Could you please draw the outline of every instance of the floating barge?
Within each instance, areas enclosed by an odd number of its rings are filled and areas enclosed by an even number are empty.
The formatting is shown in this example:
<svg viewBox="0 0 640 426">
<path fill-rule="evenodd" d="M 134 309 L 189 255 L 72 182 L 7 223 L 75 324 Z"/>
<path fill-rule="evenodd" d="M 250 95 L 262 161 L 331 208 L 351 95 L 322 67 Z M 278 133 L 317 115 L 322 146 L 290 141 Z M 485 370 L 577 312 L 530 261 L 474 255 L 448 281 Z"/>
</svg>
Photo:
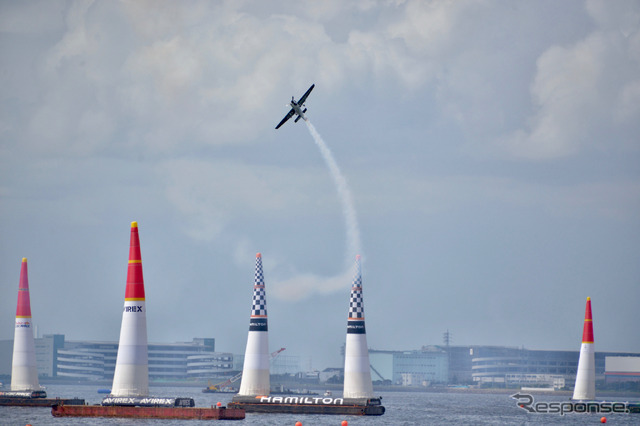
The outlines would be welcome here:
<svg viewBox="0 0 640 426">
<path fill-rule="evenodd" d="M 245 418 L 245 411 L 238 408 L 214 407 L 209 408 L 203 407 L 194 407 L 193 398 L 151 398 L 104 398 L 102 405 L 76 405 L 56 404 L 52 406 L 51 412 L 54 417 L 106 417 L 131 418 L 178 419 L 211 420 L 241 420 Z"/>
<path fill-rule="evenodd" d="M 245 411 L 237 408 L 229 408 L 221 407 L 217 408 L 183 407 L 150 407 L 128 406 L 112 406 L 92 405 L 74 406 L 62 404 L 52 406 L 52 415 L 55 417 L 108 417 L 131 418 L 177 419 L 218 420 L 241 420 L 245 418 Z"/>
<path fill-rule="evenodd" d="M 373 416 L 383 415 L 385 412 L 385 407 L 381 405 L 381 398 L 344 398 L 297 396 L 235 396 L 232 401 L 227 405 L 230 407 L 243 409 L 247 412 L 252 413 L 281 413 L 304 414 L 331 414 Z"/>
<path fill-rule="evenodd" d="M 53 405 L 62 403 L 70 405 L 85 405 L 85 399 L 73 398 L 46 398 L 46 391 L 0 391 L 0 406 L 25 406 L 50 407 Z"/>
</svg>

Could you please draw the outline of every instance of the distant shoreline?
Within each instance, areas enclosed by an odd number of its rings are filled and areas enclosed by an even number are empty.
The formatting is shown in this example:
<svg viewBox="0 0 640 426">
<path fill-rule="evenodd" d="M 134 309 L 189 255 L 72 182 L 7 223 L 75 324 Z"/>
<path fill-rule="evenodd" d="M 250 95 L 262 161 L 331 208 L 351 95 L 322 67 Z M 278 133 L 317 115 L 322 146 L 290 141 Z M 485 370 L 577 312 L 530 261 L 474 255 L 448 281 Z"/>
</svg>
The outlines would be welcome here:
<svg viewBox="0 0 640 426">
<path fill-rule="evenodd" d="M 520 392 L 535 395 L 558 395 L 571 397 L 573 392 L 569 390 L 558 390 L 554 391 L 542 390 L 537 391 L 530 388 L 524 391 L 519 388 L 502 388 L 446 387 L 442 386 L 424 387 L 378 386 L 374 386 L 374 391 L 379 392 L 413 392 L 436 393 L 457 393 L 484 394 L 511 394 Z M 48 378 L 40 378 L 40 385 L 70 385 L 93 386 L 97 388 L 109 388 L 112 384 L 111 380 L 84 381 L 80 380 L 71 380 Z M 291 389 L 305 389 L 317 391 L 323 391 L 327 390 L 336 391 L 342 391 L 344 385 L 340 384 L 318 384 L 296 383 L 287 383 L 285 387 Z M 190 381 L 164 382 L 150 381 L 149 387 L 169 387 L 173 386 L 188 387 L 199 387 L 204 388 L 208 386 L 208 382 L 200 381 L 196 382 Z M 640 392 L 625 391 L 596 390 L 597 398 L 633 397 L 640 398 Z M 276 381 L 273 386 L 279 385 Z"/>
</svg>

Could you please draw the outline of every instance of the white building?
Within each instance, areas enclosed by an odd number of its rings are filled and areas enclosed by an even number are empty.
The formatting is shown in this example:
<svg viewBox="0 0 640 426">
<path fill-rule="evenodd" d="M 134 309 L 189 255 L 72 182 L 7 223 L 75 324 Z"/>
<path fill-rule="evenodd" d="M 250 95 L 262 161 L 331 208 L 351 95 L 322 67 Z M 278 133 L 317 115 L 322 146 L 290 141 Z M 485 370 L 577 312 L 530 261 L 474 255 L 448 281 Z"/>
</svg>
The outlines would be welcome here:
<svg viewBox="0 0 640 426">
<path fill-rule="evenodd" d="M 605 379 L 607 383 L 620 382 L 640 382 L 640 356 L 605 356 Z"/>
</svg>

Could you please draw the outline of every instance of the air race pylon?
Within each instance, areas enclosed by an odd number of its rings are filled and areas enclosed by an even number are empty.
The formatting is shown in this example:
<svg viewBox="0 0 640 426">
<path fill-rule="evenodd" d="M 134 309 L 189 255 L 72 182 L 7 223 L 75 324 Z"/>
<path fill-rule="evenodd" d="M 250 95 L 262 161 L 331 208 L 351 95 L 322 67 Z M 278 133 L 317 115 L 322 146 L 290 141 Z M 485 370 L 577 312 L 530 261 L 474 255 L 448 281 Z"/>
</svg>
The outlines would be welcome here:
<svg viewBox="0 0 640 426">
<path fill-rule="evenodd" d="M 16 315 L 12 365 L 11 386 L 11 391 L 28 391 L 41 389 L 39 384 L 35 352 L 35 346 L 32 325 L 28 276 L 27 259 L 23 257 L 22 261 L 18 293 Z"/>
<path fill-rule="evenodd" d="M 119 344 L 111 395 L 125 397 L 141 397 L 148 396 L 149 391 L 148 380 L 148 352 L 145 295 L 140 245 L 137 222 L 132 222 L 131 226 L 129 258 L 125 297 Z"/>
<path fill-rule="evenodd" d="M 572 399 L 577 400 L 595 400 L 595 363 L 594 338 L 592 318 L 591 299 L 587 297 L 582 341 L 575 384 L 574 391 Z"/>
<path fill-rule="evenodd" d="M 369 398 L 374 397 L 371 376 L 365 324 L 360 256 L 356 256 L 356 271 L 351 289 L 347 328 L 345 352 L 344 383 L 343 398 Z"/>
<path fill-rule="evenodd" d="M 268 323 L 267 318 L 266 295 L 262 265 L 261 253 L 256 254 L 256 263 L 252 307 L 250 319 L 250 324 L 245 354 L 242 379 L 238 395 L 246 396 L 263 395 L 269 395 L 270 391 L 270 373 L 269 369 L 270 363 L 270 356 L 268 346 Z"/>
</svg>

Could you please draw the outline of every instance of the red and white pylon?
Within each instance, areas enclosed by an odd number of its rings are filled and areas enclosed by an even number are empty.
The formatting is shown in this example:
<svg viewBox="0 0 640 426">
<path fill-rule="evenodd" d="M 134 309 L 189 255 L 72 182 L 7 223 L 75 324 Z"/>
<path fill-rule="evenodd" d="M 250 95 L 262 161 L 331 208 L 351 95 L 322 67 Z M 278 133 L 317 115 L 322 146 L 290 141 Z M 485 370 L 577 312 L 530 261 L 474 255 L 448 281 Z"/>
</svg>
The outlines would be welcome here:
<svg viewBox="0 0 640 426">
<path fill-rule="evenodd" d="M 34 338 L 32 324 L 28 275 L 27 258 L 22 259 L 18 293 L 16 315 L 12 365 L 11 386 L 11 391 L 22 391 L 41 390 L 38 379 Z"/>
<path fill-rule="evenodd" d="M 144 283 L 141 259 L 140 243 L 137 222 L 132 222 L 131 227 L 129 261 L 120 337 L 112 388 L 111 395 L 122 397 L 143 397 L 149 395 L 148 374 L 148 350 L 146 312 Z"/>
<path fill-rule="evenodd" d="M 573 396 L 572 400 L 591 400 L 595 399 L 595 361 L 594 338 L 592 318 L 591 299 L 587 297 L 582 341 Z"/>
</svg>

